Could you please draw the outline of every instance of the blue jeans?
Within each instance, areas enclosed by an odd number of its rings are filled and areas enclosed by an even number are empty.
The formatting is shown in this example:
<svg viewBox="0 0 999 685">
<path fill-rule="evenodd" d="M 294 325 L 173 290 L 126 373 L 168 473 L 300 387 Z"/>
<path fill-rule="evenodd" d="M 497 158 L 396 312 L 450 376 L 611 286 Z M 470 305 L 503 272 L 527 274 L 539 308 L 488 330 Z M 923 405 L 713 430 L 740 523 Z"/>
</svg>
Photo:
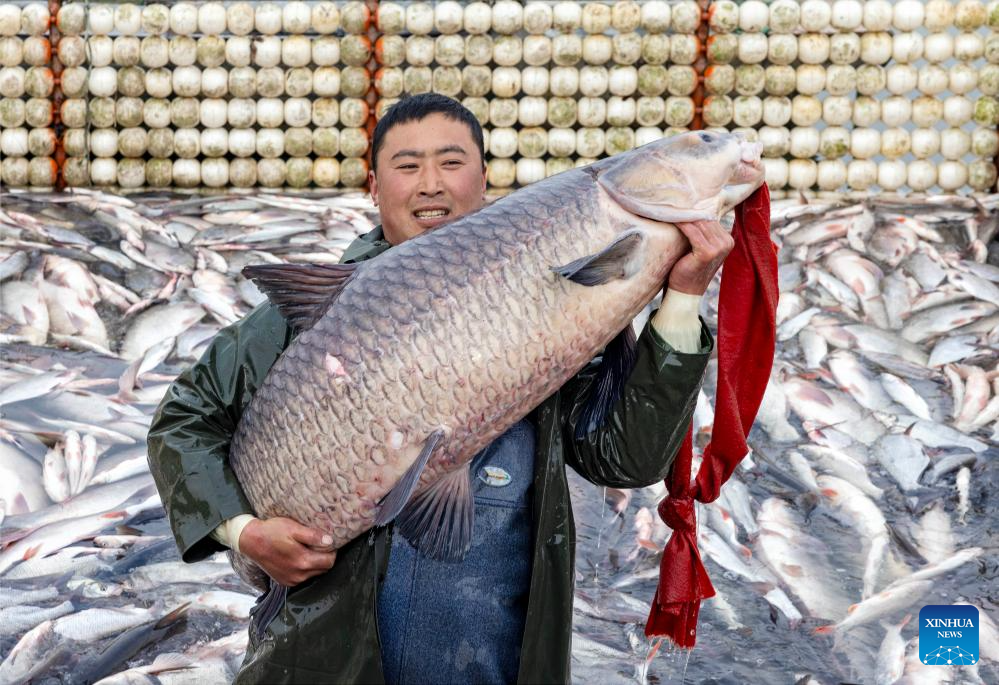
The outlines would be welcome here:
<svg viewBox="0 0 999 685">
<path fill-rule="evenodd" d="M 387 576 L 378 596 L 378 621 L 386 683 L 413 685 L 424 683 L 509 683 L 516 682 L 530 585 L 532 529 L 529 497 L 534 472 L 535 436 L 533 425 L 522 419 L 473 459 L 471 474 L 475 507 L 472 548 L 460 563 L 437 562 L 419 554 L 400 534 L 394 533 Z M 484 468 L 488 466 L 493 477 L 488 479 Z"/>
</svg>

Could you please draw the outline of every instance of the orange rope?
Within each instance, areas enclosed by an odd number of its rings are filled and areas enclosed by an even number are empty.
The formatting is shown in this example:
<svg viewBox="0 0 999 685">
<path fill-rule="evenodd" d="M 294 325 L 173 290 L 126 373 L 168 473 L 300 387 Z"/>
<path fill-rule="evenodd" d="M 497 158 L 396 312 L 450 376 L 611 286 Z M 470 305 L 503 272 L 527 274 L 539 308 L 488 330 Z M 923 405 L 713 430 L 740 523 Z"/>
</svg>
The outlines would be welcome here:
<svg viewBox="0 0 999 685">
<path fill-rule="evenodd" d="M 697 34 L 699 55 L 694 64 L 694 68 L 697 75 L 696 85 L 691 97 L 694 103 L 694 115 L 690 128 L 695 131 L 704 128 L 702 115 L 704 104 L 705 92 L 704 83 L 706 70 L 708 65 L 706 55 L 710 27 L 709 23 L 710 15 L 709 11 L 711 0 L 697 0 L 701 10 L 701 20 L 699 24 Z"/>
<path fill-rule="evenodd" d="M 369 88 L 366 96 L 366 100 L 369 106 L 369 113 L 366 125 L 369 144 L 367 153 L 368 169 L 372 168 L 372 146 L 374 129 L 377 123 L 377 107 L 379 96 L 375 83 L 375 75 L 379 67 L 376 56 L 378 38 L 382 35 L 377 23 L 378 0 L 367 0 L 367 5 L 371 14 L 372 19 L 368 29 L 368 35 L 372 48 L 370 57 L 366 66 L 369 78 Z M 368 190 L 366 181 L 363 189 Z"/>
<path fill-rule="evenodd" d="M 66 184 L 63 174 L 63 169 L 66 159 L 66 155 L 63 143 L 63 126 L 61 120 L 61 106 L 64 98 L 61 86 L 62 65 L 58 58 L 57 49 L 61 37 L 57 25 L 57 19 L 61 5 L 61 0 L 49 0 L 50 21 L 49 26 L 49 63 L 53 74 L 54 84 L 52 96 L 52 124 L 55 141 L 53 157 L 55 170 L 55 186 L 57 190 L 63 190 Z"/>
</svg>

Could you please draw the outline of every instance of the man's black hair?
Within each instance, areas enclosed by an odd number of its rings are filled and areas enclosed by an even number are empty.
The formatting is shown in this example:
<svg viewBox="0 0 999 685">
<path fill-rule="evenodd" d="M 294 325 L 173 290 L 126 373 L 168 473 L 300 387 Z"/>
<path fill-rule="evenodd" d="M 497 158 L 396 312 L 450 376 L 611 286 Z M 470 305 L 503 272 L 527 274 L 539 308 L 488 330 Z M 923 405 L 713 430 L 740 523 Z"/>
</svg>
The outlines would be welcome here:
<svg viewBox="0 0 999 685">
<path fill-rule="evenodd" d="M 384 137 L 390 129 L 398 125 L 421 120 L 434 113 L 440 113 L 449 119 L 462 122 L 470 129 L 472 137 L 478 148 L 483 166 L 485 168 L 484 143 L 482 128 L 475 116 L 459 102 L 449 97 L 435 93 L 425 93 L 405 97 L 390 107 L 378 122 L 373 133 L 371 155 L 371 166 L 373 171 L 377 172 L 377 156 L 383 144 Z"/>
</svg>

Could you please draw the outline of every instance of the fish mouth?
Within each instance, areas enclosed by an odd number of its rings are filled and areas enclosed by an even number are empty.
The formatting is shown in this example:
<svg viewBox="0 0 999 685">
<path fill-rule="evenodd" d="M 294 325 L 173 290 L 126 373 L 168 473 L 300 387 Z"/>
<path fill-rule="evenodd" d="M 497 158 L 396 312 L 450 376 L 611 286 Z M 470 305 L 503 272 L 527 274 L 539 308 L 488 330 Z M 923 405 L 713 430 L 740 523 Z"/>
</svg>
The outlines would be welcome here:
<svg viewBox="0 0 999 685">
<path fill-rule="evenodd" d="M 739 205 L 750 197 L 759 187 L 765 183 L 765 174 L 761 161 L 753 163 L 741 163 L 736 174 L 733 178 L 733 182 L 725 186 L 720 193 L 721 199 L 721 215 L 725 214 Z"/>
<path fill-rule="evenodd" d="M 760 185 L 764 178 L 765 173 L 762 161 L 763 144 L 759 142 L 752 142 L 747 140 L 741 132 L 736 134 L 740 158 L 734 173 L 726 187 L 747 184 Z"/>
<path fill-rule="evenodd" d="M 737 134 L 740 151 L 740 159 L 730 180 L 721 190 L 721 215 L 733 209 L 747 199 L 765 182 L 765 171 L 762 160 L 763 143 L 757 142 L 751 142 L 742 137 L 742 134 Z"/>
<path fill-rule="evenodd" d="M 759 142 L 740 141 L 740 161 L 737 166 L 732 180 L 733 184 L 752 182 L 760 182 L 765 174 L 762 159 L 763 144 Z"/>
</svg>

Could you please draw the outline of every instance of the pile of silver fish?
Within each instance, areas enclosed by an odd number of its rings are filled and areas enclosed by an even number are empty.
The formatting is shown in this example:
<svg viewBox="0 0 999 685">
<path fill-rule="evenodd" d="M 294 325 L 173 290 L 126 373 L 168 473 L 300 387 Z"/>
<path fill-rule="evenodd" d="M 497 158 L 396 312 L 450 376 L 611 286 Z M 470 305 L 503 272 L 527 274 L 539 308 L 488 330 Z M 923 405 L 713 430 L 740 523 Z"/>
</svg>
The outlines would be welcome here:
<svg viewBox="0 0 999 685">
<path fill-rule="evenodd" d="M 772 235 L 780 247 L 777 355 L 770 383 L 750 438 L 751 452 L 715 502 L 699 508 L 698 545 L 719 594 L 703 604 L 698 646 L 691 657 L 673 653 L 666 674 L 699 682 L 999 683 L 999 505 L 993 495 L 999 472 L 999 273 L 996 263 L 997 199 L 945 198 L 924 200 L 879 198 L 853 203 L 774 203 Z M 655 514 L 663 486 L 636 492 L 604 490 L 611 517 L 576 511 L 580 533 L 576 615 L 624 624 L 624 629 L 596 630 L 599 640 L 576 641 L 576 675 L 596 681 L 609 663 L 622 663 L 620 683 L 663 675 L 653 657 L 667 646 L 646 641 L 640 631 L 658 576 L 658 554 L 670 532 Z M 922 665 L 918 651 L 918 611 L 926 604 L 973 604 L 980 610 L 981 662 L 961 668 Z M 702 447 L 711 438 L 715 365 L 711 363 L 694 417 L 696 444 Z M 702 303 L 707 322 L 717 326 L 717 289 Z M 600 490 L 576 480 L 580 497 L 598 497 Z"/>
<path fill-rule="evenodd" d="M 377 213 L 366 198 L 345 195 L 297 197 L 261 194 L 218 197 L 161 195 L 123 197 L 88 191 L 59 194 L 4 192 L 0 214 L 0 339 L 6 348 L 0 375 L 0 683 L 51 682 L 230 682 L 245 649 L 247 615 L 255 594 L 234 576 L 225 555 L 192 565 L 181 563 L 148 468 L 144 439 L 155 408 L 180 368 L 198 358 L 216 331 L 245 315 L 263 296 L 238 273 L 248 263 L 335 262 L 354 237 L 372 229 Z M 141 654 L 131 670 L 128 661 Z"/>
<path fill-rule="evenodd" d="M 697 649 L 679 653 L 642 633 L 669 531 L 654 512 L 663 486 L 620 492 L 571 479 L 578 534 L 573 670 L 577 682 L 999 683 L 999 505 L 993 493 L 999 480 L 999 268 L 989 254 L 998 224 L 995 198 L 936 197 L 932 199 L 783 202 L 773 205 L 773 237 L 781 246 L 778 351 L 770 385 L 750 440 L 753 451 L 723 490 L 721 499 L 699 510 L 699 546 L 718 594 L 702 607 Z M 148 470 L 144 440 L 152 414 L 175 374 L 199 356 L 214 333 L 250 310 L 263 296 L 238 274 L 247 263 L 335 263 L 350 240 L 373 227 L 377 211 L 361 195 L 108 195 L 93 190 L 56 194 L 4 191 L 0 207 L 0 517 L 0 683 L 230 683 L 245 649 L 247 613 L 255 598 L 221 554 L 193 565 L 181 563 Z M 980 609 L 981 662 L 968 668 L 924 667 L 919 660 L 916 617 L 923 604 L 971 603 Z M 715 375 L 711 364 L 693 421 L 698 448 L 710 440 Z M 717 289 L 702 304 L 706 322 L 717 326 Z"/>
</svg>

